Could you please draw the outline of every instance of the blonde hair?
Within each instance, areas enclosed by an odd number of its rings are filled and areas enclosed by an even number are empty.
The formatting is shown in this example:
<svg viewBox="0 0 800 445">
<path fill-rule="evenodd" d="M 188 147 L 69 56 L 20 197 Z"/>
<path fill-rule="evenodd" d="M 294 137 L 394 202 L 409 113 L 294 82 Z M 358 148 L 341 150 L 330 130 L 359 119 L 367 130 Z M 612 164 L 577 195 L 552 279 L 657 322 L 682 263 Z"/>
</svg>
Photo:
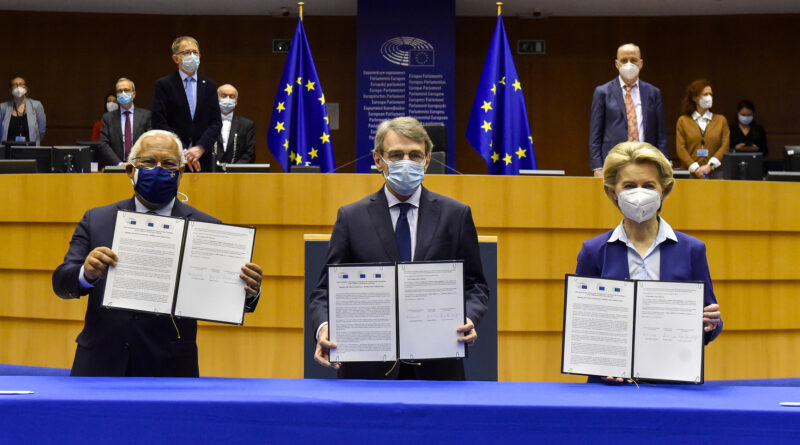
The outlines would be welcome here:
<svg viewBox="0 0 800 445">
<path fill-rule="evenodd" d="M 184 41 L 189 41 L 193 43 L 197 46 L 197 51 L 200 51 L 199 43 L 196 39 L 190 36 L 181 36 L 176 38 L 173 42 L 171 46 L 172 54 L 176 54 L 179 52 L 180 44 Z"/>
<path fill-rule="evenodd" d="M 179 154 L 180 165 L 182 166 L 186 164 L 186 160 L 181 141 L 176 134 L 165 130 L 149 130 L 141 135 L 134 144 L 131 149 L 129 154 L 128 161 L 129 163 L 133 164 L 133 160 L 138 156 L 143 144 L 143 141 L 148 138 L 155 137 L 165 137 L 172 140 L 175 144 L 176 150 Z"/>
<path fill-rule="evenodd" d="M 617 184 L 619 171 L 625 166 L 630 163 L 651 163 L 656 166 L 659 172 L 659 182 L 663 190 L 668 193 L 671 188 L 674 184 L 673 171 L 672 167 L 668 159 L 664 156 L 662 152 L 650 144 L 645 142 L 624 142 L 615 146 L 608 154 L 605 160 L 603 168 L 604 180 L 604 186 L 607 191 L 615 189 Z"/>
<path fill-rule="evenodd" d="M 421 123 L 413 117 L 398 117 L 391 120 L 384 121 L 378 126 L 374 142 L 374 151 L 380 154 L 383 153 L 383 145 L 386 134 L 391 130 L 400 135 L 419 143 L 423 143 L 425 147 L 425 155 L 429 154 L 432 150 L 433 144 L 427 132 Z"/>
</svg>

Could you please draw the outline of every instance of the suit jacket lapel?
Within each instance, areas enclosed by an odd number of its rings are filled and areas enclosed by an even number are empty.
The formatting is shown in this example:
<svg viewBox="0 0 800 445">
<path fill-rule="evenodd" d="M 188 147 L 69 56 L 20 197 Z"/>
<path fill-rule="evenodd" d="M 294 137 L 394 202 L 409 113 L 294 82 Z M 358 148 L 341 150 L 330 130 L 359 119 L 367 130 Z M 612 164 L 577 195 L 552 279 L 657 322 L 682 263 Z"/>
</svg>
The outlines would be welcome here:
<svg viewBox="0 0 800 445">
<path fill-rule="evenodd" d="M 642 81 L 639 81 L 639 89 L 641 105 L 642 113 L 642 127 L 646 135 L 647 134 L 647 113 L 649 101 L 649 89 L 644 85 Z M 640 135 L 640 140 L 645 140 L 645 135 Z"/>
<path fill-rule="evenodd" d="M 388 202 L 383 188 L 370 197 L 370 201 L 367 207 L 372 225 L 375 229 L 383 247 L 388 257 L 394 262 L 399 261 L 399 252 L 397 247 L 391 220 L 388 208 Z"/>
<path fill-rule="evenodd" d="M 116 154 L 120 157 L 119 158 L 124 160 L 124 135 L 121 128 L 121 111 L 112 113 L 110 127 L 112 141 L 117 142 L 112 144 L 113 147 L 117 147 L 118 149 Z"/>
<path fill-rule="evenodd" d="M 630 278 L 627 255 L 627 246 L 621 242 L 606 243 L 605 256 L 603 264 L 603 269 L 601 273 L 601 277 L 612 278 L 626 279 Z"/>
<path fill-rule="evenodd" d="M 612 90 L 612 96 L 617 103 L 617 108 L 619 111 L 623 120 L 623 121 L 627 122 L 627 116 L 625 103 L 623 94 L 622 93 L 622 89 L 619 84 L 619 81 L 616 77 L 612 82 L 610 86 Z"/>
<path fill-rule="evenodd" d="M 192 214 L 191 208 L 185 204 L 181 203 L 181 201 L 176 198 L 175 203 L 173 207 L 171 215 L 179 217 L 191 218 Z"/>
<path fill-rule="evenodd" d="M 440 219 L 440 209 L 438 201 L 430 196 L 430 192 L 426 188 L 422 187 L 417 220 L 417 232 L 415 250 L 413 258 L 416 261 L 424 260 L 427 250 L 431 243 Z"/>
<path fill-rule="evenodd" d="M 176 71 L 172 79 L 173 86 L 176 90 L 179 102 L 182 108 L 185 115 L 189 117 L 190 120 L 192 120 L 191 113 L 186 95 L 186 91 L 185 86 L 180 73 Z M 199 84 L 198 89 L 199 91 Z M 197 101 L 196 104 L 197 107 Z"/>
<path fill-rule="evenodd" d="M 227 152 L 232 152 L 234 146 L 234 142 L 236 138 L 235 136 L 238 132 L 239 123 L 240 123 L 238 115 L 234 114 L 232 118 L 230 130 L 228 138 L 228 143 L 225 149 L 227 155 Z M 231 157 L 230 162 L 232 163 L 236 161 Z"/>
<path fill-rule="evenodd" d="M 673 272 L 677 268 L 671 266 L 676 260 L 675 256 L 677 243 L 671 240 L 667 240 L 660 244 L 660 280 L 668 281 L 677 280 Z"/>
</svg>

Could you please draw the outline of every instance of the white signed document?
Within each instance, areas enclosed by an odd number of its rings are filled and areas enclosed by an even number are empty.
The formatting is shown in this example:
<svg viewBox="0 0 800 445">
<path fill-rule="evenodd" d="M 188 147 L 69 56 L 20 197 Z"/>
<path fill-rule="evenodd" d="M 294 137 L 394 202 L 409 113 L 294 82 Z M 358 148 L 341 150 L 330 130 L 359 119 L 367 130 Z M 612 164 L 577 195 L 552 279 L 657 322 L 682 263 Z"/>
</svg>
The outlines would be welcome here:
<svg viewBox="0 0 800 445">
<path fill-rule="evenodd" d="M 465 324 L 463 274 L 463 262 L 425 262 L 423 263 L 403 263 L 398 265 L 398 308 L 399 358 L 405 360 L 440 358 L 463 358 L 465 354 L 465 345 L 457 340 L 462 334 L 455 330 Z"/>
<path fill-rule="evenodd" d="M 382 265 L 331 265 L 328 270 L 329 300 L 329 339 L 338 346 L 330 351 L 331 362 L 393 361 L 397 358 L 396 315 L 396 290 L 395 267 L 391 263 Z"/>
<path fill-rule="evenodd" d="M 255 228 L 195 221 L 189 221 L 187 231 L 174 313 L 177 316 L 236 324 L 242 324 L 246 294 L 244 281 L 240 278 L 241 268 L 244 264 L 251 261 L 255 232 Z"/>
<path fill-rule="evenodd" d="M 703 318 L 704 284 L 700 282 L 685 282 L 618 280 L 567 275 L 565 281 L 564 323 L 562 350 L 562 373 L 693 383 L 703 383 Z"/>
<path fill-rule="evenodd" d="M 103 302 L 105 307 L 142 311 L 225 323 L 242 324 L 245 298 L 244 282 L 239 276 L 242 265 L 252 260 L 255 228 L 202 222 L 158 215 L 119 210 L 111 249 L 118 254 L 117 266 L 109 269 Z"/>
<path fill-rule="evenodd" d="M 465 324 L 463 277 L 463 262 L 430 262 L 368 265 L 350 264 L 328 266 L 329 316 L 329 339 L 338 346 L 330 351 L 331 362 L 386 361 L 465 357 L 465 344 L 458 342 L 457 328 Z"/>
</svg>

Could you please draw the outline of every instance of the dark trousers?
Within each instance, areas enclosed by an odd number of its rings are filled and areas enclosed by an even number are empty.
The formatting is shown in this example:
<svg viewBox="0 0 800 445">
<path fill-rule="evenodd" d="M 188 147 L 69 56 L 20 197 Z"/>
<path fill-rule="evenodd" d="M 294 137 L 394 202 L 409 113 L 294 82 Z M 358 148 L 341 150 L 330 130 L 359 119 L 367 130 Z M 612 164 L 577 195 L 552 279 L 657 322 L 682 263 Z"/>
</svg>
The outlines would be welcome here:
<svg viewBox="0 0 800 445">
<path fill-rule="evenodd" d="M 394 362 L 371 362 L 343 363 L 338 372 L 338 378 L 345 379 L 405 380 L 465 380 L 464 366 L 462 359 L 439 359 L 435 360 L 425 360 L 413 363 L 419 364 L 412 364 L 401 361 L 392 369 Z"/>
</svg>

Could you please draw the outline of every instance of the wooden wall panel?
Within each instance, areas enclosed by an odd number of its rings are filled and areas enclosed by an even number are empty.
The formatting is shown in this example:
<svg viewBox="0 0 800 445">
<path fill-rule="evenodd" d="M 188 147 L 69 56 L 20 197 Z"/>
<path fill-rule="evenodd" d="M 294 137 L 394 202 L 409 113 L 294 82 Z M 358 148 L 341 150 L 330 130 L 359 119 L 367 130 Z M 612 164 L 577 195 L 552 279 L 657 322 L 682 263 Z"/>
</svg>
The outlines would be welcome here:
<svg viewBox="0 0 800 445">
<path fill-rule="evenodd" d="M 794 265 L 800 246 L 800 223 L 796 218 L 800 205 L 799 184 L 726 181 L 679 181 L 672 196 L 665 202 L 664 216 L 676 230 L 686 230 L 706 242 L 716 295 L 721 305 L 726 327 L 721 337 L 707 348 L 707 378 L 789 377 L 798 373 L 796 358 L 800 345 L 800 274 Z M 500 379 L 509 380 L 581 381 L 559 373 L 563 295 L 563 274 L 573 272 L 582 241 L 607 230 L 619 223 L 620 215 L 603 194 L 600 180 L 589 178 L 528 178 L 472 176 L 428 177 L 425 186 L 471 205 L 479 234 L 498 236 L 498 310 Z M 381 179 L 376 175 L 185 175 L 180 187 L 192 204 L 230 223 L 255 225 L 257 230 L 254 260 L 265 268 L 262 300 L 255 314 L 247 314 L 243 328 L 201 322 L 199 339 L 202 375 L 246 377 L 301 377 L 302 369 L 304 233 L 330 233 L 337 208 L 378 189 Z M 52 271 L 62 260 L 75 225 L 86 208 L 130 197 L 130 184 L 124 175 L 0 175 L 0 189 L 16 191 L 0 195 L 0 279 L 0 362 L 69 368 L 87 301 L 61 300 L 53 294 L 50 281 Z M 703 212 L 694 212 L 696 196 L 717 197 Z"/>
<path fill-rule="evenodd" d="M 662 89 L 670 147 L 674 151 L 674 130 L 684 89 L 694 78 L 709 77 L 715 92 L 715 111 L 735 119 L 735 106 L 742 97 L 756 102 L 758 120 L 767 127 L 771 158 L 781 158 L 783 145 L 800 143 L 800 92 L 795 75 L 800 64 L 792 55 L 800 44 L 800 15 L 750 15 L 744 16 L 652 17 L 555 17 L 537 20 L 506 17 L 505 22 L 510 43 L 522 39 L 546 39 L 546 55 L 515 55 L 516 66 L 524 90 L 540 168 L 565 170 L 572 175 L 588 175 L 589 110 L 593 89 L 616 75 L 613 63 L 617 46 L 628 41 L 640 44 L 645 62 L 642 78 Z M 11 61 L 0 68 L 0 85 L 18 73 L 26 77 L 33 97 L 43 101 L 48 117 L 47 143 L 69 143 L 89 137 L 92 124 L 100 118 L 105 95 L 119 76 L 131 77 L 137 84 L 137 105 L 149 108 L 155 80 L 176 68 L 170 58 L 169 44 L 176 35 L 191 34 L 199 39 L 203 56 L 200 70 L 220 83 L 232 83 L 240 89 L 241 99 L 238 111 L 256 122 L 257 162 L 275 162 L 266 147 L 267 124 L 286 56 L 271 53 L 272 38 L 292 38 L 297 18 L 250 16 L 174 16 L 28 12 L 2 11 L 8 35 L 26 35 L 7 45 L 0 45 L 0 60 Z M 355 158 L 356 74 L 356 17 L 319 17 L 311 15 L 305 18 L 305 26 L 327 101 L 340 103 L 341 129 L 331 133 L 338 166 Z M 489 10 L 486 17 L 458 17 L 456 23 L 456 167 L 464 173 L 483 173 L 487 170 L 478 154 L 467 143 L 464 132 L 496 20 Z M 125 28 L 125 38 L 117 38 L 112 29 Z M 342 170 L 354 172 L 352 164 Z"/>
</svg>

